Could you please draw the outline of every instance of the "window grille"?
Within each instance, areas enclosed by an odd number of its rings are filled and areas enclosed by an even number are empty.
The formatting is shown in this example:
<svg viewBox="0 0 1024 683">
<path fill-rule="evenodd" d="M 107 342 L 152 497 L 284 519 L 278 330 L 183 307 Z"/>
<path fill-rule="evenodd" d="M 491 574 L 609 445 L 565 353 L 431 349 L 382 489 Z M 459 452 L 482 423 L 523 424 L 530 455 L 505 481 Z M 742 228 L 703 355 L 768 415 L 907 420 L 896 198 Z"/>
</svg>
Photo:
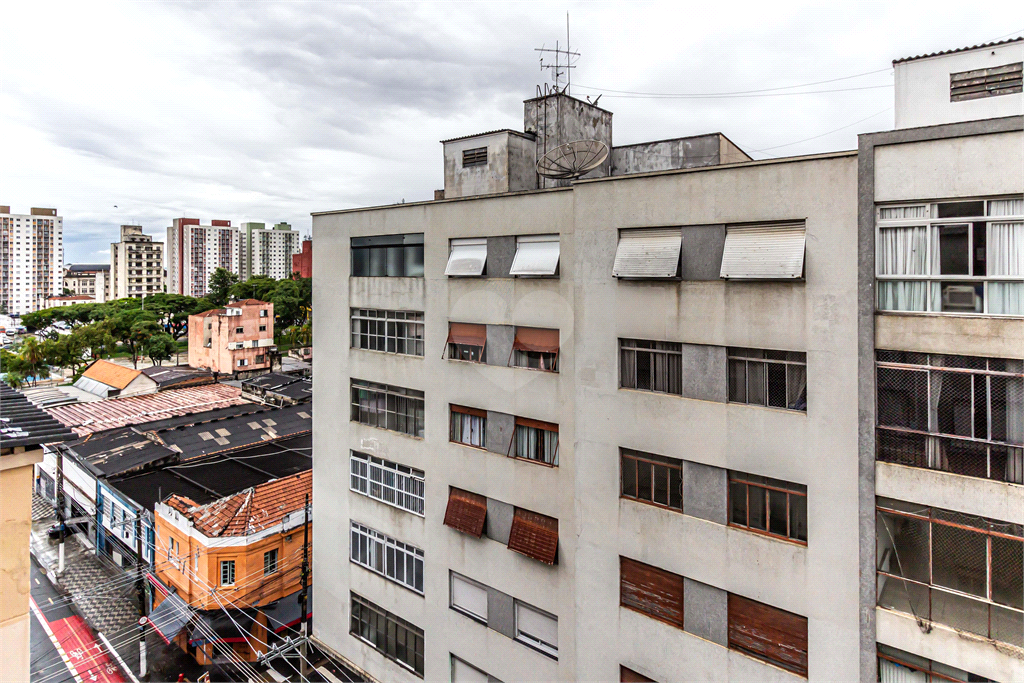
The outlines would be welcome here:
<svg viewBox="0 0 1024 683">
<path fill-rule="evenodd" d="M 558 466 L 558 425 L 524 418 L 517 417 L 512 448 L 515 457 L 538 462 L 553 466 Z"/>
<path fill-rule="evenodd" d="M 463 167 L 469 167 L 483 165 L 487 165 L 488 161 L 488 154 L 487 147 L 486 147 L 463 150 L 462 155 L 462 163 Z"/>
<path fill-rule="evenodd" d="M 222 586 L 229 586 L 235 583 L 235 560 L 228 560 L 226 561 L 221 561 L 220 565 L 221 575 L 221 581 L 220 582 Z"/>
<path fill-rule="evenodd" d="M 682 343 L 631 339 L 620 339 L 620 387 L 680 395 L 682 391 Z"/>
<path fill-rule="evenodd" d="M 358 309 L 352 308 L 351 313 L 352 348 L 366 349 L 408 355 L 424 356 L 424 313 L 414 311 L 396 311 L 373 309 Z"/>
<path fill-rule="evenodd" d="M 622 448 L 620 452 L 621 468 L 621 493 L 622 497 L 676 510 L 682 512 L 682 460 Z"/>
<path fill-rule="evenodd" d="M 393 538 L 357 522 L 351 521 L 351 542 L 350 547 L 351 561 L 418 593 L 423 594 L 424 551 L 416 547 Z"/>
<path fill-rule="evenodd" d="M 424 395 L 422 391 L 353 379 L 351 379 L 351 421 L 402 433 L 422 438 L 424 434 Z"/>
<path fill-rule="evenodd" d="M 938 622 L 956 629 L 1024 648 L 1024 525 L 983 518 L 962 513 L 878 497 L 876 529 L 877 593 L 879 606 L 911 614 L 921 620 Z"/>
<path fill-rule="evenodd" d="M 406 667 L 422 678 L 424 671 L 424 633 L 421 629 L 354 593 L 351 593 L 351 618 L 350 633 L 376 649 L 380 653 Z"/>
<path fill-rule="evenodd" d="M 806 486 L 760 476 L 729 471 L 730 526 L 736 526 L 768 535 L 793 541 L 806 545 L 807 541 L 807 491 Z"/>
<path fill-rule="evenodd" d="M 384 503 L 422 516 L 424 512 L 425 488 L 424 472 L 390 461 L 353 451 L 350 455 L 350 486 L 351 490 Z"/>
<path fill-rule="evenodd" d="M 950 102 L 957 102 L 1022 92 L 1022 69 L 1024 63 L 1018 62 L 989 68 L 955 73 L 950 73 Z"/>
<path fill-rule="evenodd" d="M 733 402 L 803 411 L 807 411 L 807 395 L 806 353 L 802 352 L 767 350 L 729 347 L 727 351 L 728 361 L 729 402 Z"/>
<path fill-rule="evenodd" d="M 881 461 L 1024 485 L 1024 360 L 974 357 L 878 350 L 876 368 L 877 411 L 876 458 Z"/>
<path fill-rule="evenodd" d="M 450 405 L 450 441 L 477 447 L 484 447 L 486 443 L 486 411 L 454 405 Z"/>
<path fill-rule="evenodd" d="M 278 549 L 274 548 L 264 553 L 264 575 L 269 575 L 277 572 L 278 566 Z"/>
</svg>

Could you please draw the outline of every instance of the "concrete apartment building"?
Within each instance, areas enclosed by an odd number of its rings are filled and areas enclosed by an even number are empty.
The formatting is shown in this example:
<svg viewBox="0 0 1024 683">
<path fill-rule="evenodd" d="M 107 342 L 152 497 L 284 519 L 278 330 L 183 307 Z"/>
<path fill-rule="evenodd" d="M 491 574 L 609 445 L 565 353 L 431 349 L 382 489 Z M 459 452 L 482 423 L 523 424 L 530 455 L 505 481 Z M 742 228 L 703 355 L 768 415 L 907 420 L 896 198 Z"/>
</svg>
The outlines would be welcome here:
<svg viewBox="0 0 1024 683">
<path fill-rule="evenodd" d="M 111 243 L 110 290 L 110 299 L 129 298 L 140 298 L 165 291 L 165 283 L 163 263 L 163 255 L 164 243 L 154 242 L 152 237 L 144 234 L 142 226 L 134 225 L 121 225 L 120 230 L 120 242 Z"/>
<path fill-rule="evenodd" d="M 238 275 L 240 247 L 239 229 L 231 226 L 231 220 L 212 220 L 210 225 L 201 225 L 200 220 L 195 218 L 179 218 L 173 220 L 172 226 L 167 229 L 167 280 L 169 293 L 182 294 L 198 298 L 206 295 L 209 290 L 209 279 L 217 268 L 221 267 Z"/>
<path fill-rule="evenodd" d="M 278 223 L 268 230 L 264 223 L 247 222 L 241 224 L 239 233 L 240 243 L 240 255 L 238 273 L 242 281 L 257 275 L 261 275 L 277 279 L 285 279 L 291 276 L 293 255 L 300 252 L 300 234 L 286 222 Z"/>
<path fill-rule="evenodd" d="M 93 297 L 94 301 L 98 303 L 106 302 L 110 297 L 110 274 L 111 268 L 109 264 L 71 264 L 66 267 L 63 282 L 63 288 L 70 291 L 76 295 L 85 295 Z"/>
<path fill-rule="evenodd" d="M 54 208 L 32 208 L 29 214 L 13 214 L 9 206 L 0 206 L 0 312 L 11 315 L 19 315 L 44 309 L 45 298 L 62 294 L 63 274 L 63 220 Z"/>
<path fill-rule="evenodd" d="M 194 368 L 206 368 L 216 373 L 229 374 L 242 378 L 271 371 L 274 350 L 274 322 L 273 304 L 253 299 L 229 302 L 225 308 L 215 309 L 189 317 L 189 342 L 188 365 Z"/>
<path fill-rule="evenodd" d="M 897 62 L 897 92 L 910 92 L 920 70 L 948 69 L 935 125 L 862 136 L 860 150 L 753 162 L 719 134 L 614 148 L 610 113 L 559 93 L 525 102 L 524 132 L 500 131 L 446 141 L 443 200 L 314 214 L 317 391 L 332 409 L 313 419 L 315 448 L 338 455 L 314 463 L 315 545 L 340 551 L 315 555 L 316 640 L 375 680 L 867 681 L 924 680 L 1019 680 L 1024 674 L 1021 544 L 1024 425 L 1024 247 L 1022 117 L 1004 115 L 1005 100 L 1020 100 L 1019 41 Z M 579 139 L 603 141 L 610 151 L 602 163 L 575 181 L 530 176 L 545 153 Z M 982 120 L 947 124 L 948 109 L 982 99 L 960 113 Z M 415 572 L 375 560 L 387 549 Z M 977 89 L 975 71 L 991 71 L 993 85 Z M 336 419 L 348 402 L 350 421 Z"/>
<path fill-rule="evenodd" d="M 293 273 L 298 273 L 301 278 L 312 278 L 312 251 L 313 247 L 312 240 L 308 239 L 303 239 L 300 253 L 293 254 L 291 269 Z"/>
</svg>

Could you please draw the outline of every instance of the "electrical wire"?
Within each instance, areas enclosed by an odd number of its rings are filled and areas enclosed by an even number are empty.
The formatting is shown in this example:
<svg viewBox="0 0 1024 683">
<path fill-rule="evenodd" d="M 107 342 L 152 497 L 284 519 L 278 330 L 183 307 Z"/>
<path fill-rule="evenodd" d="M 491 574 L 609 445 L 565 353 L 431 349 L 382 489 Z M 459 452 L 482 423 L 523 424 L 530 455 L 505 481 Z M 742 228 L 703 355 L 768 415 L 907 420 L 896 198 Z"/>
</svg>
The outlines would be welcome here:
<svg viewBox="0 0 1024 683">
<path fill-rule="evenodd" d="M 887 84 L 846 88 L 814 90 L 795 92 L 778 92 L 751 94 L 723 95 L 707 95 L 701 96 L 642 94 L 633 95 L 629 94 L 601 94 L 605 97 L 625 99 L 679 99 L 690 100 L 713 99 L 734 99 L 793 96 L 815 94 L 871 90 L 885 88 L 892 88 L 894 84 Z"/>
<path fill-rule="evenodd" d="M 815 136 L 792 142 L 761 149 L 750 149 L 751 152 L 759 153 L 782 148 L 821 138 L 851 127 L 892 110 L 894 107 L 887 107 L 887 108 L 866 117 L 840 127 Z"/>
</svg>

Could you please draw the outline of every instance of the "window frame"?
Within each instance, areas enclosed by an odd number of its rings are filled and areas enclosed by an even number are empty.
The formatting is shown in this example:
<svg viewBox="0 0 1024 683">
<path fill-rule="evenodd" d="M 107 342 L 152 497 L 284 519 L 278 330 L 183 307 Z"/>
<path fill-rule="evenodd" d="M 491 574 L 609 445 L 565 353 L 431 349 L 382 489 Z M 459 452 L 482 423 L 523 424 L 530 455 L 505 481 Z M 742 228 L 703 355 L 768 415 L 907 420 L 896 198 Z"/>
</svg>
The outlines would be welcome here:
<svg viewBox="0 0 1024 683">
<path fill-rule="evenodd" d="M 350 308 L 350 348 L 399 355 L 424 357 L 425 335 L 424 312 L 420 311 L 364 308 Z M 405 351 L 399 351 L 400 342 L 404 342 Z M 382 325 L 384 329 L 383 334 L 378 333 Z M 414 351 L 409 353 L 410 345 Z M 418 329 L 419 336 L 414 336 Z M 367 345 L 362 345 L 365 338 Z"/>
<path fill-rule="evenodd" d="M 237 579 L 236 570 L 236 563 L 234 559 L 226 560 L 221 559 L 219 564 L 220 570 L 220 582 L 219 586 L 224 587 L 234 587 Z M 230 578 L 230 582 L 225 582 L 225 576 L 226 570 Z"/>
<path fill-rule="evenodd" d="M 406 543 L 355 520 L 350 520 L 350 562 L 359 566 L 419 595 L 424 595 L 424 551 L 416 546 Z M 402 573 L 403 578 L 398 577 L 399 556 L 401 555 Z M 412 568 L 412 582 L 407 580 L 410 563 Z"/>
<path fill-rule="evenodd" d="M 273 548 L 263 553 L 264 561 L 264 576 L 270 576 L 277 573 L 279 569 L 279 548 Z"/>
<path fill-rule="evenodd" d="M 487 450 L 486 434 L 487 412 L 482 410 L 454 404 L 449 404 L 449 442 L 468 447 Z M 471 422 L 475 420 L 479 420 L 480 444 L 475 444 L 468 441 L 456 438 L 456 415 L 463 416 L 467 416 Z M 464 434 L 464 427 L 460 424 L 458 428 L 459 432 Z M 459 418 L 461 423 L 464 418 Z"/>
<path fill-rule="evenodd" d="M 467 608 L 456 604 L 455 599 L 455 581 L 459 580 L 471 586 L 481 590 L 485 593 L 485 599 L 487 601 L 488 587 L 481 583 L 453 570 L 449 570 L 449 608 L 467 617 L 480 624 L 487 626 L 489 622 L 489 616 L 490 606 L 489 601 L 485 603 L 485 610 L 488 614 L 480 615 Z"/>
<path fill-rule="evenodd" d="M 620 447 L 619 452 L 620 475 L 619 498 L 668 510 L 679 513 L 683 513 L 683 489 L 684 483 L 683 460 L 646 452 Z M 657 466 L 663 466 L 669 469 L 667 482 L 668 504 L 663 504 L 655 500 L 655 475 Z M 651 500 L 639 498 L 640 486 L 640 463 L 648 463 L 651 467 L 650 483 L 651 493 Z M 638 495 L 634 497 L 629 495 L 625 492 L 626 482 L 626 460 L 632 461 L 634 469 L 634 488 Z M 677 470 L 679 478 L 679 507 L 671 506 L 672 496 L 671 491 L 672 479 L 671 470 Z"/>
<path fill-rule="evenodd" d="M 349 634 L 372 647 L 375 651 L 421 678 L 424 677 L 425 643 L 425 633 L 422 629 L 350 590 L 350 607 Z M 409 636 L 413 636 L 412 664 L 398 657 L 397 642 L 400 628 L 404 633 L 403 646 L 407 654 L 409 653 Z M 362 635 L 364 625 L 367 631 L 372 628 L 384 647 Z M 393 641 L 395 645 L 394 653 L 389 652 L 388 641 Z M 368 618 L 363 619 L 364 609 Z M 361 628 L 355 629 L 357 623 Z"/>
<path fill-rule="evenodd" d="M 489 150 L 487 145 L 483 147 L 462 149 L 462 168 L 470 168 L 480 166 L 487 166 L 489 163 Z"/>
<path fill-rule="evenodd" d="M 392 461 L 356 451 L 350 449 L 349 486 L 351 491 L 424 518 L 425 500 L 425 472 Z M 418 502 L 418 505 L 411 507 L 397 503 L 400 500 Z M 394 500 L 388 500 L 387 492 L 391 491 Z M 357 482 L 365 485 L 365 490 L 357 486 Z M 410 487 L 419 491 L 408 491 Z M 364 465 L 366 473 L 361 472 Z M 378 496 L 373 494 L 379 490 Z"/>
<path fill-rule="evenodd" d="M 807 396 L 809 383 L 807 356 L 805 351 L 795 351 L 772 349 L 761 349 L 749 347 L 726 347 L 726 362 L 727 402 L 731 404 L 747 405 L 776 410 L 807 414 L 808 408 Z M 772 366 L 785 365 L 785 386 L 786 406 L 770 405 L 771 390 L 770 381 L 770 371 Z M 750 403 L 752 374 L 750 370 L 752 363 L 760 364 L 763 368 L 761 374 L 764 386 L 763 392 L 764 403 Z M 804 388 L 797 396 L 795 403 L 791 403 L 789 386 L 791 379 L 790 366 L 803 368 L 804 376 Z M 734 363 L 742 362 L 744 369 L 744 396 L 743 401 L 733 396 L 733 373 Z M 768 354 L 803 355 L 803 360 L 768 358 Z M 761 358 L 754 355 L 744 355 L 743 351 L 753 351 L 762 353 Z M 803 399 L 803 408 L 795 408 L 790 406 L 799 405 L 801 395 Z"/>
<path fill-rule="evenodd" d="M 425 394 L 421 391 L 393 385 L 387 385 L 350 377 L 350 421 L 418 439 L 425 439 Z M 363 391 L 366 395 L 366 404 L 383 399 L 384 411 L 363 408 Z M 400 418 L 412 423 L 412 431 L 397 429 Z M 364 412 L 368 415 L 384 415 L 382 426 L 379 417 L 374 421 L 362 421 Z M 405 407 L 407 412 L 399 412 L 399 400 L 406 402 Z M 395 428 L 391 427 L 393 415 Z"/>
<path fill-rule="evenodd" d="M 619 388 L 652 393 L 677 396 L 682 396 L 682 353 L 683 343 L 679 342 L 619 337 L 618 342 L 618 359 Z M 655 353 L 666 357 L 666 364 L 664 383 L 667 387 L 678 386 L 679 391 L 653 389 L 657 383 L 655 379 L 654 360 Z M 650 388 L 640 387 L 639 358 L 640 353 L 650 354 L 649 364 Z M 624 384 L 626 373 L 624 373 L 625 354 L 631 352 L 633 359 L 633 370 L 634 386 L 628 386 Z M 639 343 L 675 347 L 673 348 L 663 348 L 635 346 Z M 671 357 L 679 358 L 677 364 L 674 368 L 667 361 Z M 678 372 L 678 377 L 674 381 L 672 375 Z"/>
<path fill-rule="evenodd" d="M 508 456 L 517 460 L 529 462 L 553 468 L 559 467 L 559 456 L 560 442 L 558 425 L 516 416 L 514 424 L 513 434 L 510 440 Z M 556 434 L 554 452 L 550 454 L 550 460 L 544 459 L 536 459 L 519 455 L 518 450 L 520 431 L 521 426 L 524 429 L 532 429 L 539 432 L 537 442 L 543 450 L 547 450 L 543 445 L 545 441 L 544 432 Z M 554 427 L 554 429 L 549 429 L 545 427 Z"/>
<path fill-rule="evenodd" d="M 759 476 L 728 469 L 727 480 L 728 498 L 727 502 L 728 518 L 727 526 L 807 547 L 808 540 L 792 536 L 792 496 L 804 498 L 804 525 L 809 535 L 806 486 L 800 484 L 762 477 L 779 484 L 753 481 L 742 477 Z M 786 520 L 787 536 L 771 531 L 771 515 L 770 490 L 786 494 Z M 751 501 L 751 486 L 765 491 L 765 500 L 764 509 L 766 529 L 750 526 Z M 734 522 L 733 504 L 734 500 L 733 489 L 734 484 L 745 486 L 746 499 L 743 503 L 747 525 Z M 794 487 L 803 487 L 803 492 L 797 488 L 785 488 L 780 484 L 787 484 Z"/>
<path fill-rule="evenodd" d="M 520 622 L 519 613 L 520 607 L 546 618 L 554 620 L 557 634 L 558 622 L 558 616 L 536 607 L 517 598 L 513 598 L 514 640 L 534 650 L 558 661 L 558 644 L 553 645 L 520 630 Z"/>
</svg>

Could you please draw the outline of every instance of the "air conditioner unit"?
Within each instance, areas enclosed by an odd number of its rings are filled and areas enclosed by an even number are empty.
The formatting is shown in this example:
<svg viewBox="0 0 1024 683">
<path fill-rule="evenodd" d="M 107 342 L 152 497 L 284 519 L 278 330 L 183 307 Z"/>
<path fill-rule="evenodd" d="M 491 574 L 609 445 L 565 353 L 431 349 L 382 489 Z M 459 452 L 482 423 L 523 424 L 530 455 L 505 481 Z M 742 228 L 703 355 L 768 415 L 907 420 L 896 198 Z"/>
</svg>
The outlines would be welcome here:
<svg viewBox="0 0 1024 683">
<path fill-rule="evenodd" d="M 976 311 L 976 293 L 974 285 L 966 284 L 964 285 L 948 285 L 943 288 L 942 300 L 943 310 L 956 311 Z"/>
</svg>

